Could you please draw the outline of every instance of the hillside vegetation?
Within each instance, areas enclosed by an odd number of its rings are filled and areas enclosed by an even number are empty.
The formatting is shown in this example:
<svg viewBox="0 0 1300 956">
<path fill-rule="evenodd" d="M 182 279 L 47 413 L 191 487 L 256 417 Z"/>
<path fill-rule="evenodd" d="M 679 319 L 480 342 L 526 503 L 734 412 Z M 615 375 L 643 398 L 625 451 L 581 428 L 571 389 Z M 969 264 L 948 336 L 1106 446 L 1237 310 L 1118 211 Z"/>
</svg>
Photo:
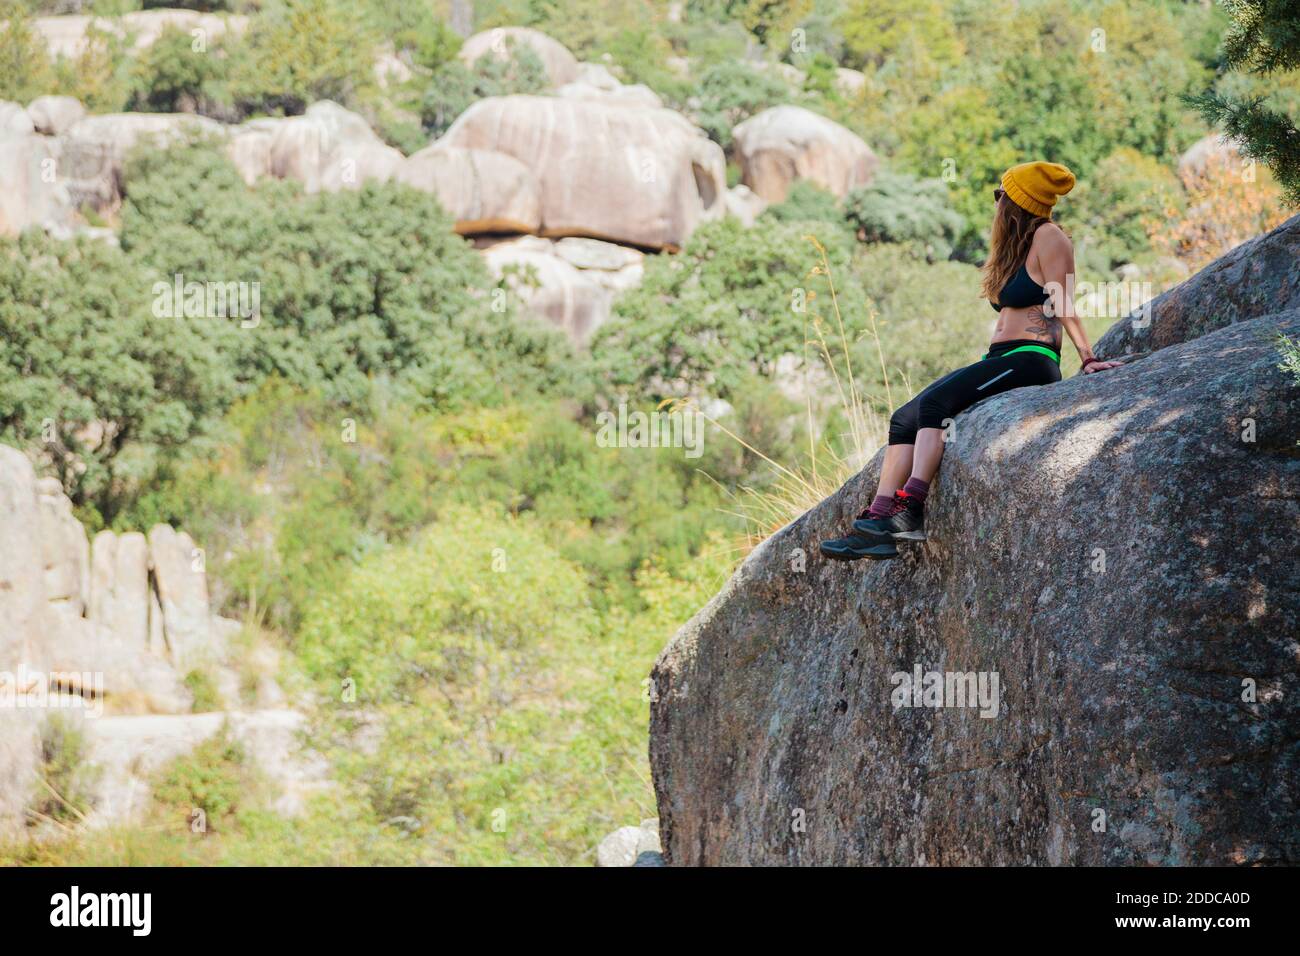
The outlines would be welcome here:
<svg viewBox="0 0 1300 956">
<path fill-rule="evenodd" d="M 1070 165 L 1080 186 L 1059 208 L 1086 280 L 1111 280 L 1126 266 L 1160 289 L 1283 217 L 1281 191 L 1263 166 L 1247 185 L 1226 176 L 1180 177 L 1179 156 L 1210 131 L 1183 94 L 1266 95 L 1293 115 L 1300 98 L 1296 73 L 1266 80 L 1220 70 L 1225 15 L 1217 5 L 1109 0 L 686 0 L 495 0 L 474 4 L 473 31 L 509 24 L 535 27 L 629 83 L 643 83 L 729 150 L 734 126 L 770 106 L 793 102 L 836 120 L 863 138 L 884 161 L 875 182 L 840 199 L 803 182 L 749 226 L 729 217 L 700 225 L 679 252 L 647 256 L 644 281 L 620 295 L 587 349 L 536 320 L 491 272 L 433 195 L 393 182 L 313 195 L 287 180 L 247 185 L 223 154 L 203 143 L 133 155 L 114 243 L 29 232 L 0 244 L 0 441 L 27 449 L 64 487 L 90 531 L 176 524 L 204 544 L 217 607 L 284 651 L 284 683 L 312 704 L 310 742 L 328 758 L 335 784 L 294 821 L 272 812 L 238 747 L 209 745 L 162 774 L 147 824 L 10 846 L 2 859 L 86 863 L 588 864 L 602 835 L 656 813 L 646 756 L 647 672 L 665 642 L 722 584 L 752 534 L 765 535 L 789 518 L 781 467 L 833 488 L 858 449 L 856 414 L 879 433 L 882 415 L 932 379 L 984 353 L 992 312 L 978 292 L 994 185 L 1007 165 L 1041 157 Z M 525 49 L 508 62 L 461 63 L 453 4 L 338 0 L 199 1 L 186 6 L 249 16 L 247 29 L 211 40 L 213 56 L 187 58 L 190 36 L 174 30 L 143 51 L 105 33 L 75 59 L 48 56 L 30 24 L 71 5 L 11 0 L 0 4 L 0 101 L 73 94 L 93 111 L 195 112 L 226 121 L 296 113 L 326 98 L 363 114 L 387 142 L 409 153 L 437 138 L 468 105 L 485 96 L 542 90 L 542 64 Z M 606 448 L 596 442 L 596 415 L 624 404 L 647 412 L 685 398 L 712 419 L 698 459 L 677 448 Z M 183 272 L 261 283 L 260 325 L 154 317 L 154 284 Z M 211 804 L 218 826 L 192 835 L 177 808 Z M 379 80 L 373 65 L 384 54 L 401 60 L 410 77 Z M 863 407 L 845 409 L 835 383 L 852 376 Z M 72 3 L 87 12 L 122 14 L 140 3 Z M 1114 317 L 1088 319 L 1094 340 Z"/>
</svg>

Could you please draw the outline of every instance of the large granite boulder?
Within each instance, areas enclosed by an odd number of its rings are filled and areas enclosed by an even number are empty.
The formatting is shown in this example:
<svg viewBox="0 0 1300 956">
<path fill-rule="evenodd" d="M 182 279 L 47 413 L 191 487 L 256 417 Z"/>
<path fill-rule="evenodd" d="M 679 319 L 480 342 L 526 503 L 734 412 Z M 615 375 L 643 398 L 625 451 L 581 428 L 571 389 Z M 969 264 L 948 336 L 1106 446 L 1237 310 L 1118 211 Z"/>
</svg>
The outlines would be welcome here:
<svg viewBox="0 0 1300 956">
<path fill-rule="evenodd" d="M 59 140 L 31 133 L 23 135 L 0 136 L 0 169 L 4 170 L 3 187 L 0 191 L 0 235 L 15 236 L 27 228 L 63 229 L 71 227 L 75 206 L 65 180 L 60 176 L 62 151 Z"/>
<path fill-rule="evenodd" d="M 86 203 L 97 209 L 115 206 L 124 194 L 124 164 L 129 154 L 138 144 L 149 143 L 162 147 L 194 138 L 224 136 L 224 128 L 213 120 L 189 114 L 118 113 L 87 116 L 73 124 L 62 138 L 62 152 L 58 164 L 59 178 L 67 185 L 74 208 Z"/>
<path fill-rule="evenodd" d="M 513 50 L 519 47 L 528 47 L 536 54 L 542 63 L 552 87 L 560 87 L 579 78 L 580 68 L 577 60 L 565 46 L 540 31 L 525 27 L 499 27 L 477 33 L 467 38 L 459 50 L 459 58 L 467 65 L 472 65 L 485 55 L 500 60 L 508 60 Z"/>
<path fill-rule="evenodd" d="M 124 643 L 142 650 L 150 644 L 151 616 L 148 545 L 145 536 L 137 531 L 119 534 L 103 529 L 92 541 L 92 580 L 88 618 L 116 635 Z"/>
<path fill-rule="evenodd" d="M 73 514 L 72 505 L 57 478 L 39 479 L 36 485 L 38 507 L 40 514 L 40 548 L 44 572 L 44 589 L 46 600 L 63 604 L 73 616 L 84 616 L 89 602 L 91 585 L 91 560 L 90 543 L 83 526 Z"/>
<path fill-rule="evenodd" d="M 835 494 L 755 548 L 719 594 L 668 644 L 653 671 L 650 752 L 666 857 L 674 864 L 1239 864 L 1300 862 L 1300 533 L 1300 389 L 1278 366 L 1277 335 L 1300 335 L 1300 307 L 1269 316 L 1267 300 L 1239 300 L 1230 282 L 1199 290 L 1198 277 L 1172 299 L 1227 312 L 1228 320 L 1170 319 L 1167 344 L 1119 369 L 999 395 L 958 416 L 927 506 L 927 542 L 904 545 L 897 561 L 836 564 L 819 558 L 817 543 L 842 531 L 874 491 L 880 456 Z M 1257 280 L 1286 283 L 1274 260 L 1265 253 Z"/>
<path fill-rule="evenodd" d="M 367 181 L 387 181 L 399 170 L 404 158 L 400 152 L 382 142 L 363 117 L 331 101 L 318 101 L 310 106 L 303 115 L 280 120 L 264 120 L 252 129 L 256 131 L 270 131 L 271 137 L 267 145 L 267 172 L 278 178 L 294 179 L 303 184 L 305 192 L 334 191 L 345 188 L 358 188 Z M 255 161 L 235 159 L 246 179 L 245 162 L 250 169 Z M 249 145 L 249 151 L 261 148 Z"/>
<path fill-rule="evenodd" d="M 166 644 L 174 660 L 183 671 L 213 661 L 220 656 L 220 649 L 215 646 L 207 588 L 205 556 L 187 533 L 177 531 L 165 524 L 157 524 L 148 533 L 149 555 L 162 616 Z"/>
<path fill-rule="evenodd" d="M 1113 326 L 1099 339 L 1093 351 L 1102 358 L 1113 358 L 1132 353 L 1144 353 L 1194 338 L 1229 324 L 1266 314 L 1300 308 L 1300 215 L 1294 216 L 1268 233 L 1240 245 L 1182 283 L 1160 295 Z"/>
<path fill-rule="evenodd" d="M 436 143 L 413 154 L 402 163 L 395 174 L 396 180 L 435 195 L 454 220 L 456 231 L 463 235 L 502 233 L 535 233 L 541 228 L 541 202 L 537 180 L 531 169 L 513 156 L 489 150 L 463 149 Z"/>
<path fill-rule="evenodd" d="M 742 182 L 768 203 L 784 201 L 794 180 L 806 179 L 842 198 L 852 189 L 870 184 L 879 165 L 878 157 L 860 137 L 831 120 L 801 107 L 786 105 L 767 109 L 737 125 L 733 131 L 736 155 L 742 171 Z"/>
<path fill-rule="evenodd" d="M 593 333 L 609 316 L 612 293 L 584 271 L 556 253 L 551 241 L 534 237 L 523 238 L 497 243 L 484 250 L 484 258 L 490 270 L 519 296 L 530 313 L 562 330 L 577 344 L 585 344 Z"/>
<path fill-rule="evenodd" d="M 28 105 L 27 111 L 36 132 L 49 136 L 60 135 L 69 129 L 87 114 L 83 105 L 74 97 L 62 95 L 47 95 L 38 97 Z"/>
<path fill-rule="evenodd" d="M 0 670 L 13 671 L 13 666 L 31 657 L 34 646 L 43 639 L 42 629 L 46 610 L 44 562 L 37 550 L 41 539 L 43 519 L 37 501 L 35 472 L 27 457 L 16 449 L 0 444 L 0 548 L 0 653 Z"/>
<path fill-rule="evenodd" d="M 15 136 L 25 136 L 36 132 L 35 125 L 29 112 L 17 103 L 9 101 L 0 101 L 0 138 Z"/>
<path fill-rule="evenodd" d="M 533 169 L 540 185 L 542 233 L 551 236 L 585 236 L 658 249 L 680 247 L 699 222 L 722 215 L 726 165 L 720 148 L 680 115 L 665 109 L 651 109 L 588 100 L 517 95 L 482 99 L 465 111 L 438 142 L 439 146 L 506 153 Z"/>
</svg>

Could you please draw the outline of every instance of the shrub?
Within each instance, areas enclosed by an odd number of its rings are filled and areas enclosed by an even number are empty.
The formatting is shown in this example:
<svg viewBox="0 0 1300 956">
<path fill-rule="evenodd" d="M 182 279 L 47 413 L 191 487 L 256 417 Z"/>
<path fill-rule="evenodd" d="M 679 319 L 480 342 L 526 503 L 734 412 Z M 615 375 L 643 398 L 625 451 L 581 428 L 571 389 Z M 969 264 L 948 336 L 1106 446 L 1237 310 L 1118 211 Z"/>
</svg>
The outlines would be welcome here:
<svg viewBox="0 0 1300 956">
<path fill-rule="evenodd" d="M 804 355 L 814 313 L 831 308 L 824 276 L 813 269 L 818 257 L 805 237 L 811 233 L 822 233 L 834 265 L 846 266 L 851 242 L 841 226 L 816 228 L 816 224 L 763 221 L 748 230 L 732 218 L 699 226 L 679 255 L 648 260 L 643 284 L 616 299 L 611 319 L 597 331 L 591 346 L 593 359 L 607 391 L 648 402 L 691 394 L 727 399 L 753 373 L 771 376 L 782 354 Z M 865 313 L 860 293 L 852 286 L 841 289 L 841 306 L 851 337 L 861 330 Z"/>
<path fill-rule="evenodd" d="M 253 778 L 243 746 L 231 737 L 228 728 L 223 726 L 218 734 L 198 744 L 191 753 L 176 758 L 156 775 L 152 795 L 159 812 L 168 820 L 185 823 L 195 833 L 195 824 L 201 822 L 198 832 L 218 832 L 234 827 L 237 813 L 251 802 Z"/>
<path fill-rule="evenodd" d="M 36 788 L 29 805 L 30 824 L 52 821 L 57 824 L 82 824 L 92 805 L 92 797 L 97 771 L 86 763 L 88 745 L 82 730 L 62 715 L 54 714 L 42 726 L 40 736 L 40 763 Z"/>
<path fill-rule="evenodd" d="M 152 277 L 130 257 L 101 242 L 87 239 L 64 243 L 30 231 L 18 239 L 0 242 L 0 438 L 20 446 L 34 445 L 46 457 L 77 503 L 93 501 L 110 517 L 129 490 L 152 478 L 165 456 L 201 434 L 210 420 L 235 395 L 232 372 L 200 329 L 183 321 L 154 318 L 148 301 Z"/>
<path fill-rule="evenodd" d="M 951 208 L 946 184 L 937 179 L 921 180 L 905 174 L 880 173 L 870 185 L 853 190 L 845 199 L 845 215 L 862 242 L 915 243 L 930 261 L 946 259 L 952 254 L 954 244 L 964 225 L 964 219 Z"/>
<path fill-rule="evenodd" d="M 9 100 L 27 103 L 33 98 L 49 91 L 52 82 L 53 68 L 42 40 L 31 25 L 28 4 L 20 0 L 3 0 L 0 4 L 0 21 L 6 21 L 6 27 L 0 31 L 0 100 Z"/>
<path fill-rule="evenodd" d="M 501 60 L 490 54 L 484 54 L 469 68 L 455 58 L 447 61 L 434 71 L 418 104 L 418 110 L 426 133 L 433 138 L 441 136 L 462 112 L 479 99 L 492 96 L 541 93 L 549 88 L 549 81 L 543 64 L 533 49 L 525 44 L 516 44 L 511 40 L 509 57 Z"/>
<path fill-rule="evenodd" d="M 219 699 L 216 686 L 210 674 L 206 670 L 193 669 L 186 674 L 183 683 L 192 694 L 192 713 L 204 713 L 219 710 Z"/>
<path fill-rule="evenodd" d="M 170 24 L 152 45 L 140 54 L 131 68 L 132 92 L 128 107 L 134 111 L 214 113 L 218 107 L 214 101 L 216 85 L 228 78 L 227 60 L 220 48 L 214 47 L 199 51 L 193 50 L 193 40 L 188 33 Z"/>
<path fill-rule="evenodd" d="M 777 73 L 756 70 L 744 61 L 728 59 L 712 64 L 701 73 L 693 102 L 698 104 L 691 109 L 693 120 L 715 141 L 725 149 L 731 149 L 733 127 L 763 109 L 791 101 L 791 92 Z"/>
<path fill-rule="evenodd" d="M 231 68 L 231 93 L 243 112 L 299 114 L 313 101 L 327 99 L 351 106 L 367 96 L 375 85 L 373 66 L 378 40 L 355 10 L 337 0 L 278 0 L 252 20 L 244 40 L 227 45 L 233 56 Z"/>
<path fill-rule="evenodd" d="M 785 200 L 767 207 L 760 216 L 765 219 L 783 223 L 822 224 L 840 229 L 845 227 L 844 212 L 839 201 L 833 194 L 810 181 L 799 179 L 792 184 Z"/>
</svg>

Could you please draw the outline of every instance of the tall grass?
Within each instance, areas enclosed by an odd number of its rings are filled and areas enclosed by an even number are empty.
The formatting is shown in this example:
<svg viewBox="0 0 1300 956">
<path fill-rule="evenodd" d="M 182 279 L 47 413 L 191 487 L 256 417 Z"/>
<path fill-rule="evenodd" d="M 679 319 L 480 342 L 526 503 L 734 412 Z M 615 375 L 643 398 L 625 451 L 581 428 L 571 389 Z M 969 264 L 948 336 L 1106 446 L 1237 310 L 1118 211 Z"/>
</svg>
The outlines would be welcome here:
<svg viewBox="0 0 1300 956">
<path fill-rule="evenodd" d="M 813 235 L 803 237 L 815 248 L 819 262 L 808 271 L 809 278 L 824 276 L 828 285 L 833 325 L 816 308 L 810 308 L 805 344 L 804 366 L 808 448 L 801 461 L 781 464 L 712 417 L 704 416 L 718 430 L 775 469 L 775 480 L 766 488 L 744 486 L 730 494 L 732 507 L 726 512 L 742 519 L 746 526 L 737 549 L 746 552 L 833 493 L 862 468 L 887 438 L 888 420 L 879 407 L 893 408 L 893 391 L 878 328 L 876 309 L 869 305 L 866 311 L 866 332 L 874 341 L 884 395 L 867 395 L 858 383 L 834 277 L 824 245 Z M 812 400 L 813 387 L 811 353 L 821 357 L 836 401 L 829 414 L 815 412 Z M 821 425 L 838 418 L 844 426 L 829 436 Z M 807 295 L 810 307 L 817 295 L 811 289 Z"/>
</svg>

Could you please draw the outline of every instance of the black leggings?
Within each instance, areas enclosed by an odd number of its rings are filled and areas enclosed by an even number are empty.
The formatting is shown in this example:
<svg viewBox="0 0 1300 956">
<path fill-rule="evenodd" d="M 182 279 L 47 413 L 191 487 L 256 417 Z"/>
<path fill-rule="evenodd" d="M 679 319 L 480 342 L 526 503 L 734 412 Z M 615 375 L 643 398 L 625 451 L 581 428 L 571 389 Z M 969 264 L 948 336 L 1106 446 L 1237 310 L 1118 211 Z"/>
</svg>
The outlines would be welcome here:
<svg viewBox="0 0 1300 956">
<path fill-rule="evenodd" d="M 1023 345 L 1043 345 L 1032 340 L 1017 340 L 993 344 L 987 356 L 981 361 L 950 373 L 930 385 L 895 412 L 890 420 L 889 444 L 915 444 L 918 428 L 945 428 L 945 422 L 982 399 L 1016 388 L 1060 381 L 1059 363 L 1040 352 L 1029 351 L 1004 354 Z"/>
</svg>

